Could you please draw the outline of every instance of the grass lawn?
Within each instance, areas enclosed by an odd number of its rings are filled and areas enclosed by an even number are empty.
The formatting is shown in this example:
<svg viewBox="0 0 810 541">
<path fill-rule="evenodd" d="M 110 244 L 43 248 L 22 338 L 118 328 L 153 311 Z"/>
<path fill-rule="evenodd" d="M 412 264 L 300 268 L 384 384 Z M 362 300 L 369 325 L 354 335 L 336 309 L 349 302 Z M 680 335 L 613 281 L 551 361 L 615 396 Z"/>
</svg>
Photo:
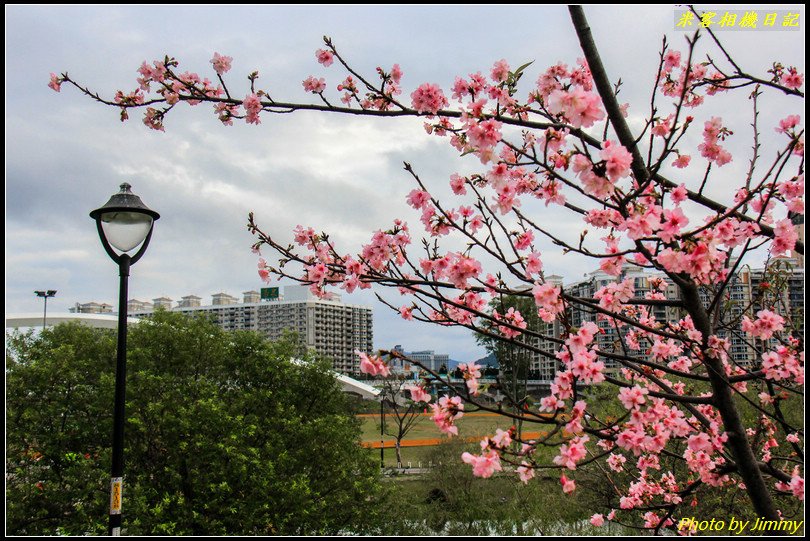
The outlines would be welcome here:
<svg viewBox="0 0 810 541">
<path fill-rule="evenodd" d="M 587 495 L 588 490 L 580 490 L 568 495 L 562 492 L 557 472 L 541 472 L 531 483 L 523 485 L 512 472 L 503 472 L 486 479 L 473 477 L 468 465 L 462 463 L 459 457 L 465 448 L 475 448 L 476 444 L 464 444 L 456 439 L 443 445 L 402 449 L 405 454 L 416 448 L 426 458 L 442 461 L 442 466 L 433 468 L 419 476 L 395 476 L 387 478 L 388 505 L 398 510 L 396 514 L 391 516 L 390 532 L 399 535 L 560 535 L 616 534 L 605 530 L 595 531 L 586 520 L 593 514 L 594 504 Z M 385 451 L 393 456 L 392 450 Z"/>
<path fill-rule="evenodd" d="M 504 430 L 508 429 L 512 424 L 510 419 L 499 415 L 475 413 L 468 413 L 456 422 L 459 428 L 459 437 L 465 440 L 472 439 L 476 441 L 494 434 L 497 428 Z M 432 421 L 429 414 L 423 414 L 420 419 L 407 435 L 404 441 L 413 440 L 427 440 L 448 441 L 448 436 L 442 434 Z M 418 467 L 421 461 L 423 467 L 427 467 L 434 446 L 403 446 L 402 451 L 403 462 L 406 466 L 409 461 L 412 467 Z M 362 442 L 379 443 L 380 439 L 380 415 L 362 415 Z M 394 447 L 384 449 L 385 467 L 396 467 L 396 453 Z M 543 429 L 543 426 L 525 423 L 524 432 L 536 432 Z M 396 428 L 391 415 L 386 415 L 386 424 L 390 432 Z M 380 458 L 380 449 L 369 449 L 373 457 Z M 381 439 L 392 444 L 395 440 L 393 436 L 386 435 Z"/>
<path fill-rule="evenodd" d="M 472 413 L 466 414 L 455 423 L 459 428 L 459 436 L 464 438 L 471 437 L 479 438 L 494 434 L 497 427 L 505 430 L 512 426 L 512 420 L 501 415 Z M 422 414 L 420 419 L 407 435 L 406 439 L 446 438 L 435 425 L 428 414 Z M 380 442 L 380 415 L 364 415 L 360 417 L 363 423 L 362 430 L 362 441 Z M 390 431 L 395 430 L 395 423 L 391 415 L 385 415 L 385 422 Z M 542 425 L 536 425 L 525 423 L 523 431 L 535 431 L 542 430 Z M 394 441 L 393 437 L 385 435 L 384 441 Z"/>
</svg>

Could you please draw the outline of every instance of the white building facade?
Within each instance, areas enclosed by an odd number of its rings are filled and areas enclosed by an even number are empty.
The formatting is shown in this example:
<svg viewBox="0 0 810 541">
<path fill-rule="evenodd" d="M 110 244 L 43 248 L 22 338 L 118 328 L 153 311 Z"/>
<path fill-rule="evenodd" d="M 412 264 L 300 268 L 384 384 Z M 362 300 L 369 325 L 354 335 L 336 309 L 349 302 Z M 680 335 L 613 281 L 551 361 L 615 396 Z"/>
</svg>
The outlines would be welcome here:
<svg viewBox="0 0 810 541">
<path fill-rule="evenodd" d="M 209 314 L 219 326 L 226 330 L 249 330 L 259 332 L 271 340 L 279 340 L 287 330 L 295 332 L 304 346 L 318 354 L 331 360 L 336 371 L 343 373 L 359 373 L 359 360 L 354 350 L 369 353 L 373 351 L 373 332 L 372 311 L 371 307 L 344 304 L 338 295 L 332 295 L 327 299 L 320 299 L 311 294 L 307 286 L 285 286 L 282 295 L 262 300 L 258 291 L 243 292 L 243 303 L 235 297 L 222 293 L 214 294 L 210 305 L 200 305 L 200 298 L 192 295 L 184 297 L 178 306 L 167 307 L 170 311 L 191 314 Z M 149 316 L 155 309 L 147 309 L 129 313 L 134 317 Z M 160 304 L 154 300 L 152 304 L 156 307 Z"/>
</svg>

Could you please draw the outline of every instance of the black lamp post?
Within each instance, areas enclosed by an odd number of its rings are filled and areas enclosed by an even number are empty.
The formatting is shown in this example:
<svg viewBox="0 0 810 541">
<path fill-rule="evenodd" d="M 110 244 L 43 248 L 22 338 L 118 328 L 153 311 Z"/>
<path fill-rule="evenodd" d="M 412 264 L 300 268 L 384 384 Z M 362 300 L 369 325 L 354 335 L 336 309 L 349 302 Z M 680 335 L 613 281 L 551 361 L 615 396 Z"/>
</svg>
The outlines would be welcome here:
<svg viewBox="0 0 810 541">
<path fill-rule="evenodd" d="M 154 221 L 159 219 L 159 214 L 145 206 L 138 196 L 131 193 L 129 184 L 122 183 L 120 192 L 112 196 L 106 204 L 90 213 L 90 217 L 96 221 L 97 229 L 103 246 L 108 255 L 118 264 L 120 277 L 118 331 L 114 415 L 109 526 L 109 535 L 120 535 L 122 518 L 121 511 L 123 480 L 123 441 L 125 410 L 127 314 L 128 279 L 130 266 L 140 259 L 148 246 L 152 234 Z M 140 249 L 132 256 L 126 254 L 139 245 Z"/>
<path fill-rule="evenodd" d="M 46 290 L 44 291 L 35 291 L 34 293 L 39 297 L 44 298 L 44 303 L 43 326 L 43 331 L 46 325 L 47 307 L 47 298 L 54 297 L 57 292 L 56 290 Z"/>
</svg>

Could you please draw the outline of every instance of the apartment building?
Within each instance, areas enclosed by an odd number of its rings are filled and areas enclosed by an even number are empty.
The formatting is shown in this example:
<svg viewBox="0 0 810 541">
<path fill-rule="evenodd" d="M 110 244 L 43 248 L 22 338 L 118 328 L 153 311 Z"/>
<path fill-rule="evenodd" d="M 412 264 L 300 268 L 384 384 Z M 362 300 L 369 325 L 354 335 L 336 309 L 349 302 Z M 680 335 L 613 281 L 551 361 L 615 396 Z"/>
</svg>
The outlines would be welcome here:
<svg viewBox="0 0 810 541">
<path fill-rule="evenodd" d="M 87 303 L 77 303 L 72 307 L 68 309 L 70 313 L 97 314 L 109 314 L 113 313 L 113 306 L 106 303 L 89 302 Z"/>
<path fill-rule="evenodd" d="M 269 295 L 263 300 L 259 291 L 245 291 L 240 303 L 238 298 L 222 292 L 214 294 L 210 305 L 201 305 L 201 298 L 193 295 L 185 296 L 174 307 L 170 298 L 153 299 L 152 306 L 139 310 L 131 310 L 129 314 L 134 317 L 147 316 L 160 306 L 172 311 L 190 314 L 204 313 L 212 316 L 219 326 L 226 330 L 252 330 L 263 334 L 273 341 L 281 338 L 285 331 L 295 331 L 306 347 L 327 358 L 331 359 L 335 370 L 344 373 L 359 373 L 359 360 L 353 351 L 371 352 L 373 348 L 373 334 L 372 311 L 370 307 L 344 304 L 339 295 L 333 294 L 326 299 L 320 299 L 311 294 L 307 286 L 285 286 L 282 294 Z M 130 301 L 129 306 L 136 307 L 137 301 Z"/>
<path fill-rule="evenodd" d="M 756 312 L 766 306 L 772 307 L 783 316 L 789 316 L 796 326 L 794 332 L 804 335 L 804 273 L 803 262 L 795 258 L 781 258 L 773 262 L 767 269 L 744 266 L 734 274 L 719 298 L 714 288 L 702 288 L 700 295 L 705 306 L 716 302 L 718 313 L 716 334 L 731 341 L 730 359 L 744 368 L 757 362 L 757 354 L 751 346 L 751 337 L 742 332 L 740 324 L 743 314 L 753 318 Z M 654 288 L 658 279 L 666 279 L 664 274 L 647 270 L 633 265 L 626 265 L 622 274 L 617 278 L 598 270 L 587 274 L 585 279 L 565 287 L 566 294 L 583 299 L 592 299 L 597 290 L 611 283 L 631 278 L 634 284 L 636 298 L 642 298 Z M 597 318 L 597 312 L 588 308 L 587 304 L 571 303 L 567 315 L 575 328 L 588 321 L 595 322 L 602 331 L 595 339 L 600 351 L 623 354 L 625 346 L 622 337 L 609 320 Z M 559 362 L 534 352 L 530 368 L 539 372 L 542 379 L 553 379 L 554 375 L 561 367 Z M 675 306 L 660 305 L 645 307 L 657 322 L 675 322 L 683 318 L 686 312 Z M 537 330 L 547 336 L 560 337 L 561 329 L 558 321 Z M 549 340 L 535 339 L 535 345 L 548 352 L 559 351 L 559 344 Z M 667 300 L 679 300 L 679 290 L 670 280 L 666 280 L 668 285 L 664 292 Z M 619 362 L 603 358 L 607 369 L 619 369 Z M 631 356 L 646 358 L 645 351 L 633 351 Z"/>
</svg>

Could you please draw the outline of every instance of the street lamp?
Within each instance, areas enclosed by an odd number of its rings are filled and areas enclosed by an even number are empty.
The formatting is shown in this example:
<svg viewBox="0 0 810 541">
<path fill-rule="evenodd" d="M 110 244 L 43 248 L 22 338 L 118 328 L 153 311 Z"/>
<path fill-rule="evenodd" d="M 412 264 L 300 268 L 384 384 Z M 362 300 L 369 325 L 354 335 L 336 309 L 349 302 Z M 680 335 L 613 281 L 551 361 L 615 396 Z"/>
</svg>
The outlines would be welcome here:
<svg viewBox="0 0 810 541">
<path fill-rule="evenodd" d="M 109 535 L 120 535 L 122 518 L 121 511 L 123 480 L 123 441 L 125 410 L 126 360 L 128 279 L 130 266 L 140 259 L 148 246 L 152 234 L 154 221 L 159 219 L 159 214 L 145 206 L 139 197 L 131 193 L 129 183 L 122 183 L 120 187 L 120 192 L 113 195 L 105 205 L 91 212 L 89 216 L 95 220 L 102 245 L 109 256 L 118 264 L 120 277 L 118 331 L 114 413 L 113 442 L 111 474 L 109 528 Z M 140 249 L 132 256 L 126 254 L 139 245 Z"/>
<path fill-rule="evenodd" d="M 54 297 L 57 292 L 56 290 L 46 290 L 44 291 L 33 291 L 39 297 L 44 298 L 44 304 L 43 327 L 43 331 L 46 325 L 47 305 L 47 298 Z"/>
</svg>

